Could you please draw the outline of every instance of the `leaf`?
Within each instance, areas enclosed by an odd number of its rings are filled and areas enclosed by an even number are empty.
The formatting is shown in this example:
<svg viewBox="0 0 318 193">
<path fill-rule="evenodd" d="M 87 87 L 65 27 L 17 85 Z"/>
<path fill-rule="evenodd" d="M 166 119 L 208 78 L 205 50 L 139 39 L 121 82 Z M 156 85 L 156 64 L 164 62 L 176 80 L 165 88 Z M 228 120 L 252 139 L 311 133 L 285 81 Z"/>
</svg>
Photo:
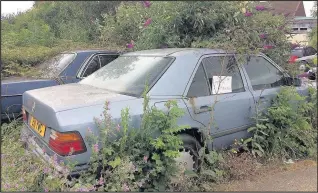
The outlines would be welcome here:
<svg viewBox="0 0 318 193">
<path fill-rule="evenodd" d="M 121 161 L 120 157 L 116 157 L 115 160 L 109 162 L 109 165 L 113 168 L 115 168 L 120 165 Z"/>
<path fill-rule="evenodd" d="M 259 155 L 261 158 L 263 155 L 263 153 L 261 151 L 257 150 L 252 150 L 252 153 L 255 157 L 255 154 Z"/>
<path fill-rule="evenodd" d="M 202 175 L 205 175 L 210 176 L 215 178 L 216 177 L 217 177 L 216 173 L 214 171 L 210 170 L 203 170 L 199 173 Z"/>
<path fill-rule="evenodd" d="M 198 177 L 197 173 L 193 172 L 195 171 L 189 170 L 185 170 L 184 174 L 189 177 Z"/>
<path fill-rule="evenodd" d="M 251 132 L 255 130 L 256 129 L 258 128 L 256 127 L 251 127 L 246 130 L 249 132 Z"/>
<path fill-rule="evenodd" d="M 252 138 L 249 138 L 243 141 L 245 142 L 242 143 L 246 144 L 252 141 Z"/>
</svg>

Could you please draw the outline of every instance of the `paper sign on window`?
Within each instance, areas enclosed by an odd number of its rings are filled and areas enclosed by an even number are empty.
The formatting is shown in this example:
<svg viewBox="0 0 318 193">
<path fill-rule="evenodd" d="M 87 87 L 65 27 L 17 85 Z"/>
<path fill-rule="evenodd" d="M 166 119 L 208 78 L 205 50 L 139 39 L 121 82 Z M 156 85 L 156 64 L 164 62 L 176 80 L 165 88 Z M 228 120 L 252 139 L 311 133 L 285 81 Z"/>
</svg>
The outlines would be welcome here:
<svg viewBox="0 0 318 193">
<path fill-rule="evenodd" d="M 232 77 L 230 76 L 213 76 L 212 89 L 212 94 L 218 94 L 227 93 L 231 93 L 232 91 Z"/>
</svg>

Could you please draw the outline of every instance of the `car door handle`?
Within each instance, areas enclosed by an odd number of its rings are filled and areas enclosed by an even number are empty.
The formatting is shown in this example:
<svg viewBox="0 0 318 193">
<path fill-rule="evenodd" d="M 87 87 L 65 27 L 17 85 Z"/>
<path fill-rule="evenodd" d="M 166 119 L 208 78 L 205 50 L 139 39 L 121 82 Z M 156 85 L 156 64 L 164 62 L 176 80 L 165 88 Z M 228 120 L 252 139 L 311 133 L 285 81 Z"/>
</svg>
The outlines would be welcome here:
<svg viewBox="0 0 318 193">
<path fill-rule="evenodd" d="M 212 110 L 212 108 L 206 105 L 202 106 L 200 108 L 195 110 L 195 114 L 197 114 L 210 111 Z"/>
<path fill-rule="evenodd" d="M 208 106 L 204 105 L 206 106 L 201 106 L 200 109 L 208 109 L 210 107 Z"/>
</svg>

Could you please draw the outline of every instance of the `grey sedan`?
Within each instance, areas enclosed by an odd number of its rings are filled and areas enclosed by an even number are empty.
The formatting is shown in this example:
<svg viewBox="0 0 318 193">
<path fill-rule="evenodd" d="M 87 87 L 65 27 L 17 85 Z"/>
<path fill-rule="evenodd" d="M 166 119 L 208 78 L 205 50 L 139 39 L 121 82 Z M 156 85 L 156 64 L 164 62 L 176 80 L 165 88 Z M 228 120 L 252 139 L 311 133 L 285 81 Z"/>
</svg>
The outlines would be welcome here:
<svg viewBox="0 0 318 193">
<path fill-rule="evenodd" d="M 102 112 L 106 99 L 111 105 L 110 112 L 113 119 L 119 121 L 121 109 L 129 107 L 132 120 L 132 127 L 137 128 L 140 124 L 141 116 L 143 112 L 143 100 L 142 95 L 147 79 L 149 87 L 150 105 L 154 105 L 158 108 L 164 109 L 164 102 L 170 100 L 176 100 L 180 108 L 184 109 L 185 115 L 178 120 L 181 125 L 188 125 L 192 128 L 184 131 L 181 135 L 185 146 L 194 153 L 203 145 L 200 129 L 208 126 L 210 121 L 212 104 L 217 102 L 214 108 L 214 123 L 209 129 L 211 134 L 214 138 L 212 142 L 208 142 L 208 150 L 229 147 L 235 139 L 243 138 L 249 136 L 247 129 L 255 123 L 252 118 L 255 114 L 256 101 L 261 101 L 262 108 L 267 108 L 270 104 L 271 100 L 277 93 L 281 86 L 295 84 L 300 92 L 306 94 L 306 88 L 300 87 L 299 80 L 292 79 L 284 70 L 263 54 L 250 56 L 245 64 L 239 65 L 235 54 L 226 53 L 221 50 L 185 48 L 171 48 L 167 49 L 148 50 L 128 53 L 127 52 L 78 83 L 57 86 L 27 91 L 23 95 L 24 128 L 22 130 L 22 139 L 28 144 L 36 145 L 35 153 L 48 161 L 50 156 L 57 154 L 58 161 L 65 161 L 72 147 L 73 154 L 72 159 L 78 163 L 75 172 L 86 168 L 91 154 L 90 149 L 85 138 L 88 134 L 88 127 L 97 133 L 97 127 L 94 121 L 94 117 L 99 117 Z M 197 159 L 189 155 L 188 151 L 181 153 L 180 159 L 187 162 L 189 168 L 197 167 Z M 73 141 L 67 141 L 66 135 L 72 137 Z"/>
</svg>

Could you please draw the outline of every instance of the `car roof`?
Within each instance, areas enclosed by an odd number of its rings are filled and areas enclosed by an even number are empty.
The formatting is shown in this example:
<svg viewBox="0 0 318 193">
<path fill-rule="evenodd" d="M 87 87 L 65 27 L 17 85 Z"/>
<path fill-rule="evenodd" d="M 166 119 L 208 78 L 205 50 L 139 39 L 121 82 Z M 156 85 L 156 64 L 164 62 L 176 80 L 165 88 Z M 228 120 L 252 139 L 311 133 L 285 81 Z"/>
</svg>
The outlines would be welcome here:
<svg viewBox="0 0 318 193">
<path fill-rule="evenodd" d="M 138 55 L 147 56 L 159 56 L 163 57 L 168 56 L 175 56 L 185 54 L 199 54 L 203 55 L 207 54 L 211 54 L 216 53 L 214 54 L 221 53 L 230 53 L 223 50 L 219 49 L 197 48 L 167 48 L 163 49 L 158 49 L 144 50 L 126 53 L 122 55 L 125 56 L 134 56 Z"/>
</svg>

